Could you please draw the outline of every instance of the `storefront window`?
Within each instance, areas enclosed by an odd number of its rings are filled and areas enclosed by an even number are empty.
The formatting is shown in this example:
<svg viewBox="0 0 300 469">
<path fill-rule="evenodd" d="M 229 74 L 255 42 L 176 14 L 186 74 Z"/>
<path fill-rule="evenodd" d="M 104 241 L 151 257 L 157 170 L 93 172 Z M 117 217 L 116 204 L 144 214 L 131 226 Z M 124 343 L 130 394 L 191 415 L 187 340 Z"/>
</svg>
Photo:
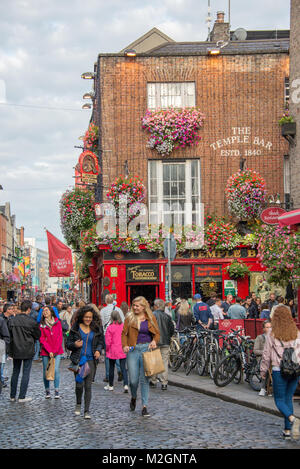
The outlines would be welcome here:
<svg viewBox="0 0 300 469">
<path fill-rule="evenodd" d="M 173 302 L 176 298 L 182 298 L 187 299 L 192 297 L 192 285 L 191 268 L 190 264 L 185 266 L 172 266 L 171 272 L 172 276 L 172 298 Z"/>
<path fill-rule="evenodd" d="M 207 301 L 211 296 L 212 292 L 216 293 L 218 297 L 222 298 L 222 266 L 214 264 L 212 265 L 202 264 L 204 265 L 195 265 L 195 293 L 200 293 L 202 297 L 203 301 Z"/>
</svg>

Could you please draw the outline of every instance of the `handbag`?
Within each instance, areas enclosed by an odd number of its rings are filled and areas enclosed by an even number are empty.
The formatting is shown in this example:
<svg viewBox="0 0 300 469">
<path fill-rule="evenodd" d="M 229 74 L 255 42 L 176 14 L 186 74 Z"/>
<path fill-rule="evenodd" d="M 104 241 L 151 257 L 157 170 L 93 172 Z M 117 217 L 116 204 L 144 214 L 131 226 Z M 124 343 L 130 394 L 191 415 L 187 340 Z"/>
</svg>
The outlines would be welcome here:
<svg viewBox="0 0 300 469">
<path fill-rule="evenodd" d="M 143 353 L 143 362 L 145 375 L 148 377 L 157 374 L 161 373 L 165 371 L 165 369 L 160 350 L 159 348 L 155 348 L 157 349 L 147 351 Z"/>
<path fill-rule="evenodd" d="M 81 358 L 80 362 L 79 363 L 79 369 L 75 379 L 77 383 L 82 383 L 86 377 L 90 372 L 90 368 L 87 360 L 86 353 L 89 336 L 89 332 L 86 341 L 86 345 L 84 354 Z"/>
<path fill-rule="evenodd" d="M 51 357 L 48 362 L 46 369 L 45 376 L 46 380 L 50 381 L 54 381 L 55 375 L 55 358 L 53 357 Z"/>
<path fill-rule="evenodd" d="M 67 321 L 63 319 L 61 320 L 59 321 L 61 321 L 62 329 L 63 333 L 67 333 L 69 330 L 69 325 Z"/>
</svg>

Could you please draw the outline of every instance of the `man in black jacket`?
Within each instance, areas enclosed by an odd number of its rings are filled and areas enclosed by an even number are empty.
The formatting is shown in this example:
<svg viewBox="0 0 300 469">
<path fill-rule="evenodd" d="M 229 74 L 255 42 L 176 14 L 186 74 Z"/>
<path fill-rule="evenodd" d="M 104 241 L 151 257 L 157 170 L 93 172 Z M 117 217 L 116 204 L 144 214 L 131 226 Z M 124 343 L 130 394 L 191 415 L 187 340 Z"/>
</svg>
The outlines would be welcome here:
<svg viewBox="0 0 300 469">
<path fill-rule="evenodd" d="M 13 359 L 13 373 L 11 379 L 11 386 L 10 397 L 11 401 L 15 401 L 16 399 L 18 380 L 22 364 L 23 364 L 23 372 L 18 401 L 21 402 L 27 402 L 33 400 L 30 398 L 26 398 L 26 395 L 28 387 L 32 362 L 35 351 L 35 341 L 39 339 L 41 335 L 41 332 L 38 323 L 28 315 L 31 313 L 32 302 L 28 300 L 24 300 L 21 305 L 21 312 L 15 316 L 10 318 L 8 323 L 11 340 L 9 350 L 9 354 Z"/>
<path fill-rule="evenodd" d="M 154 375 L 151 377 L 150 384 L 151 387 L 156 387 L 157 380 L 159 375 L 160 380 L 162 383 L 161 390 L 167 390 L 168 376 L 168 366 L 170 343 L 175 329 L 174 324 L 170 316 L 164 312 L 165 307 L 165 303 L 162 299 L 158 299 L 154 301 L 154 314 L 156 318 L 159 328 L 160 332 L 160 340 L 158 346 L 160 349 L 162 357 L 164 363 L 165 371 L 158 375 Z"/>
</svg>

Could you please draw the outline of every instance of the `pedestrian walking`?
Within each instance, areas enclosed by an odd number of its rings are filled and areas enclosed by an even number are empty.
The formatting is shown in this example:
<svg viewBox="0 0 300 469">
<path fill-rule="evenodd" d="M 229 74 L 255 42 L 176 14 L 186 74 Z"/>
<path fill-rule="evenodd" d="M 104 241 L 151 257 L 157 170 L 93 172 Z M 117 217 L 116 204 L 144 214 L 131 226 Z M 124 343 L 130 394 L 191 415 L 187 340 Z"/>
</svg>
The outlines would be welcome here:
<svg viewBox="0 0 300 469">
<path fill-rule="evenodd" d="M 167 390 L 168 378 L 168 369 L 169 355 L 171 339 L 175 331 L 174 323 L 169 315 L 164 312 L 165 304 L 164 300 L 158 299 L 154 300 L 154 311 L 153 313 L 157 321 L 159 327 L 160 335 L 160 339 L 157 345 L 159 347 L 164 365 L 165 371 L 157 375 L 150 376 L 149 386 L 156 387 L 158 380 L 162 383 L 160 389 L 164 391 Z"/>
<path fill-rule="evenodd" d="M 10 336 L 6 322 L 1 316 L 0 318 L 0 377 L 1 375 L 0 384 L 0 395 L 1 393 L 3 388 L 7 387 L 7 386 L 5 378 L 2 378 L 2 366 L 4 366 L 6 361 L 7 348 L 9 343 L 10 343 Z"/>
<path fill-rule="evenodd" d="M 55 399 L 59 399 L 60 370 L 59 367 L 61 358 L 63 354 L 62 342 L 63 338 L 63 334 L 61 322 L 55 315 L 53 308 L 49 306 L 45 306 L 43 309 L 42 318 L 40 324 L 41 335 L 40 339 L 41 349 L 41 354 L 43 366 L 43 376 L 45 391 L 45 398 L 47 399 L 51 398 L 50 389 L 50 382 L 46 376 L 46 372 L 49 361 L 51 358 L 55 358 L 55 368 L 54 383 Z"/>
<path fill-rule="evenodd" d="M 103 330 L 105 336 L 107 328 L 110 323 L 112 311 L 116 310 L 119 314 L 123 323 L 124 321 L 124 315 L 121 309 L 117 307 L 116 302 L 114 302 L 112 295 L 109 294 L 105 296 L 105 302 L 107 306 L 102 308 L 100 312 Z M 105 378 L 102 380 L 105 382 L 109 382 L 109 360 L 105 353 Z M 122 379 L 120 366 L 118 361 L 116 364 L 118 372 L 118 380 L 121 381 Z M 106 351 L 106 344 L 105 349 Z"/>
<path fill-rule="evenodd" d="M 63 335 L 64 353 L 66 354 L 66 358 L 69 359 L 70 357 L 70 353 L 68 349 L 67 348 L 67 338 L 69 334 L 69 332 L 71 328 L 71 322 L 73 314 L 72 310 L 72 306 L 69 304 L 67 304 L 60 314 L 60 320 L 62 321 L 66 321 L 63 323 L 68 325 L 68 329 L 63 330 Z"/>
<path fill-rule="evenodd" d="M 260 371 L 262 379 L 265 379 L 270 366 L 272 364 L 272 380 L 273 392 L 275 403 L 278 409 L 284 417 L 284 426 L 283 437 L 288 439 L 292 436 L 294 438 L 299 438 L 300 434 L 300 420 L 295 417 L 293 409 L 293 396 L 296 390 L 298 384 L 299 378 L 297 377 L 290 379 L 285 378 L 281 373 L 280 368 L 281 361 L 285 348 L 293 347 L 298 361 L 300 360 L 300 333 L 293 319 L 289 308 L 285 305 L 281 306 L 278 305 L 274 312 L 271 323 L 272 327 L 272 332 L 267 335 L 262 358 Z"/>
<path fill-rule="evenodd" d="M 253 351 L 257 358 L 260 359 L 262 357 L 267 335 L 271 332 L 271 321 L 267 318 L 263 323 L 263 334 L 257 336 L 254 342 L 254 347 Z M 266 379 L 262 381 L 262 385 L 258 395 L 263 397 L 267 395 L 267 379 Z"/>
<path fill-rule="evenodd" d="M 15 315 L 14 312 L 14 305 L 11 303 L 7 302 L 3 304 L 3 308 L 2 312 L 0 316 L 4 320 L 7 327 L 8 329 L 8 323 L 9 319 Z M 3 387 L 6 387 L 6 382 L 8 378 L 5 374 L 5 367 L 7 359 L 8 357 L 6 352 L 2 357 L 0 381 L 3 383 Z"/>
<path fill-rule="evenodd" d="M 149 378 L 145 376 L 143 361 L 143 353 L 150 349 L 156 348 L 160 338 L 160 333 L 157 321 L 150 308 L 148 301 L 144 297 L 140 296 L 134 299 L 132 303 L 132 308 L 126 317 L 122 333 L 122 342 L 123 350 L 127 355 L 127 362 L 131 395 L 130 410 L 134 411 L 136 407 L 136 403 L 138 386 L 140 385 L 141 389 L 142 405 L 142 416 L 149 417 L 150 415 L 147 409 L 149 394 Z"/>
<path fill-rule="evenodd" d="M 95 361 L 99 360 L 101 352 L 104 347 L 104 338 L 102 326 L 100 326 L 97 314 L 93 308 L 89 306 L 85 306 L 78 310 L 76 320 L 71 329 L 67 341 L 67 347 L 71 352 L 71 362 L 74 370 L 80 366 L 85 366 L 87 362 L 89 371 L 87 375 L 82 378 L 79 373 L 75 373 L 75 386 L 76 402 L 75 415 L 80 415 L 81 411 L 82 397 L 84 391 L 84 418 L 89 419 L 91 418 L 89 411 L 92 396 L 91 387 L 96 365 Z"/>
<path fill-rule="evenodd" d="M 104 387 L 105 390 L 113 391 L 114 387 L 114 370 L 117 359 L 119 361 L 123 379 L 124 392 L 128 393 L 128 379 L 126 367 L 126 355 L 123 351 L 122 344 L 122 339 L 121 339 L 123 327 L 124 325 L 118 312 L 119 311 L 114 310 L 111 314 L 111 320 L 106 330 L 105 337 L 106 351 L 106 355 L 109 360 L 109 384 Z"/>
<path fill-rule="evenodd" d="M 176 328 L 179 333 L 179 336 L 180 344 L 184 343 L 186 339 L 186 335 L 182 331 L 186 328 L 190 327 L 193 323 L 194 321 L 194 317 L 192 313 L 190 304 L 189 303 L 186 299 L 181 299 L 179 305 L 175 314 L 175 318 Z"/>
<path fill-rule="evenodd" d="M 10 318 L 8 322 L 8 327 L 10 334 L 9 354 L 13 359 L 13 371 L 11 381 L 10 397 L 11 401 L 16 401 L 18 381 L 22 365 L 23 365 L 23 371 L 18 400 L 20 402 L 28 402 L 33 399 L 29 397 L 26 397 L 30 376 L 30 374 L 33 358 L 35 351 L 35 341 L 39 339 L 41 335 L 41 332 L 39 326 L 35 320 L 29 316 L 32 304 L 30 300 L 24 300 L 21 304 L 21 312 L 15 316 Z"/>
</svg>

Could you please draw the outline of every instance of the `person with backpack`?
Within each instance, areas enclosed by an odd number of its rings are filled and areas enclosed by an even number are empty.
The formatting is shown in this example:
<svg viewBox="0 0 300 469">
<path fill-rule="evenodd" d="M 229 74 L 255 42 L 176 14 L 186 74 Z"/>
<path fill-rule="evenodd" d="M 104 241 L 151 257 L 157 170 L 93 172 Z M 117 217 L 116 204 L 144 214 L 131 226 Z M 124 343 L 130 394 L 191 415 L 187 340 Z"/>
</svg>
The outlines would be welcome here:
<svg viewBox="0 0 300 469">
<path fill-rule="evenodd" d="M 300 370 L 300 333 L 297 328 L 296 324 L 292 317 L 290 309 L 284 305 L 279 305 L 275 310 L 271 322 L 272 328 L 272 332 L 266 336 L 265 344 L 262 357 L 260 371 L 262 379 L 265 380 L 270 366 L 272 364 L 272 379 L 273 393 L 276 406 L 283 416 L 285 425 L 284 424 L 283 438 L 288 439 L 293 438 L 298 439 L 300 435 L 300 420 L 294 415 L 293 406 L 293 396 L 298 385 Z"/>
<path fill-rule="evenodd" d="M 32 318 L 29 315 L 31 311 L 32 303 L 30 300 L 24 300 L 21 304 L 21 312 L 15 316 L 10 318 L 8 322 L 8 326 L 10 334 L 9 354 L 13 359 L 13 371 L 11 379 L 10 399 L 13 403 L 16 399 L 18 380 L 22 365 L 23 365 L 23 372 L 19 394 L 18 402 L 28 402 L 32 400 L 32 398 L 26 398 L 27 391 L 29 382 L 32 363 L 35 351 L 35 341 L 39 339 L 41 335 L 41 332 L 38 323 Z"/>
<path fill-rule="evenodd" d="M 126 368 L 126 361 L 127 355 L 123 352 L 122 345 L 121 337 L 124 324 L 123 323 L 117 310 L 113 310 L 111 314 L 111 318 L 110 323 L 106 330 L 105 338 L 106 350 L 106 355 L 109 360 L 109 384 L 103 388 L 106 390 L 113 391 L 114 387 L 113 385 L 114 381 L 114 370 L 116 361 L 119 360 L 120 366 L 122 372 L 124 387 L 124 392 L 128 394 L 128 378 Z"/>
<path fill-rule="evenodd" d="M 109 294 L 105 296 L 105 302 L 107 306 L 103 307 L 100 312 L 100 314 L 103 330 L 105 335 L 108 325 L 110 324 L 111 316 L 112 311 L 116 311 L 118 312 L 123 323 L 124 323 L 124 315 L 121 309 L 116 306 L 116 302 L 113 301 L 113 296 Z M 105 352 L 105 378 L 102 380 L 105 382 L 109 382 L 109 360 Z M 120 369 L 118 361 L 117 363 L 117 367 L 119 375 L 119 381 L 120 379 Z M 105 349 L 106 351 L 106 347 L 105 345 Z"/>
<path fill-rule="evenodd" d="M 59 399 L 60 370 L 59 369 L 60 361 L 63 354 L 62 342 L 63 334 L 61 322 L 55 315 L 54 311 L 51 306 L 44 306 L 40 325 L 41 335 L 40 339 L 41 349 L 41 354 L 43 365 L 43 375 L 45 391 L 45 398 L 47 399 L 51 398 L 50 391 L 50 381 L 46 377 L 46 370 L 50 359 L 55 357 L 55 368 L 54 381 L 55 399 Z"/>
</svg>

